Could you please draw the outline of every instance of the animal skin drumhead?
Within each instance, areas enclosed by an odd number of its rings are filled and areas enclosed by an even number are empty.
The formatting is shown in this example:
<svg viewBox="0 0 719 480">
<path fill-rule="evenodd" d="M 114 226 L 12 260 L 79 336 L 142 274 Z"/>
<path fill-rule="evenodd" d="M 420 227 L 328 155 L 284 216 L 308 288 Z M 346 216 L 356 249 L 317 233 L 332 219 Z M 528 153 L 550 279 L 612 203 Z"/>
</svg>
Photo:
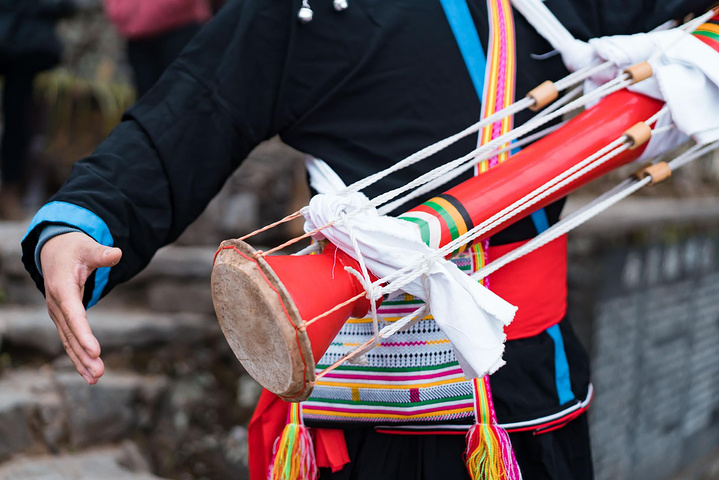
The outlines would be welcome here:
<svg viewBox="0 0 719 480">
<path fill-rule="evenodd" d="M 214 264 L 211 281 L 213 303 L 220 326 L 234 354 L 249 374 L 265 388 L 287 400 L 296 401 L 305 400 L 310 394 L 315 377 L 310 342 L 305 332 L 295 328 L 301 321 L 299 312 L 279 279 L 262 257 L 254 258 L 255 250 L 247 244 L 238 240 L 227 240 L 222 243 Z"/>
</svg>

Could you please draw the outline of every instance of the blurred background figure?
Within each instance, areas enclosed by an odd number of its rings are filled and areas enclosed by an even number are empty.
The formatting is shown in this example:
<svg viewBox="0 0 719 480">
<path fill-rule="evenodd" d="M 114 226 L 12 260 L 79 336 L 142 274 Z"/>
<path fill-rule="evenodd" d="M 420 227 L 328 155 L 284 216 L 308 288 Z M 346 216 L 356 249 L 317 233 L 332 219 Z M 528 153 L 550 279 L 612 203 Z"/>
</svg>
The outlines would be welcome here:
<svg viewBox="0 0 719 480">
<path fill-rule="evenodd" d="M 30 115 L 34 79 L 37 73 L 52 68 L 60 62 L 62 46 L 55 30 L 57 20 L 74 12 L 74 3 L 70 0 L 0 0 L 0 73 L 4 78 L 2 101 L 3 125 L 1 150 L 0 219 L 20 220 L 24 217 L 22 205 L 22 188 L 31 138 Z"/>
<path fill-rule="evenodd" d="M 211 17 L 216 3 L 209 0 L 103 0 L 107 15 L 122 36 L 127 39 L 128 60 L 133 70 L 138 99 L 159 79 L 164 71 L 177 56 L 188 42 Z"/>
</svg>

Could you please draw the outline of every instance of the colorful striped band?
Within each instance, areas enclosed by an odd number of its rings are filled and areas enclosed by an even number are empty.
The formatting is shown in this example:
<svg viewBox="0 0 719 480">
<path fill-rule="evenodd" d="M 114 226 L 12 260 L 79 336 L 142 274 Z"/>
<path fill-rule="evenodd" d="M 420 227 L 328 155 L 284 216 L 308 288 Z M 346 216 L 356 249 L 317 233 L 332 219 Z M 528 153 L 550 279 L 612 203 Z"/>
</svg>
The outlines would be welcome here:
<svg viewBox="0 0 719 480">
<path fill-rule="evenodd" d="M 515 85 L 516 54 L 514 24 L 511 5 L 509 0 L 487 0 L 489 23 L 489 41 L 485 76 L 486 80 L 482 97 L 482 119 L 514 103 Z M 479 144 L 483 145 L 513 129 L 513 117 L 509 116 L 491 125 L 485 126 L 480 133 Z M 496 157 L 480 162 L 475 170 L 476 174 L 483 173 L 509 157 L 510 153 L 506 152 Z"/>
<path fill-rule="evenodd" d="M 399 217 L 404 220 L 409 221 L 418 225 L 423 241 L 435 249 L 447 244 L 463 235 L 474 227 L 471 217 L 466 209 L 459 200 L 448 194 L 443 194 L 429 200 Z M 466 247 L 462 246 L 454 252 L 455 254 L 464 251 Z"/>
<path fill-rule="evenodd" d="M 719 53 L 719 14 L 707 22 L 698 27 L 692 34 L 698 39 Z"/>
</svg>

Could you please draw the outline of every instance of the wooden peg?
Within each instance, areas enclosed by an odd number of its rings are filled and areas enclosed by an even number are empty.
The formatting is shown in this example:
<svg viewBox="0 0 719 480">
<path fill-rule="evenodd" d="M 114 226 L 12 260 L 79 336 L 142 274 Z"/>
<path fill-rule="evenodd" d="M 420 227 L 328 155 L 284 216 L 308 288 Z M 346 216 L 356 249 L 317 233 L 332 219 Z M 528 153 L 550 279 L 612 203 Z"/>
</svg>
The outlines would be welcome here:
<svg viewBox="0 0 719 480">
<path fill-rule="evenodd" d="M 530 91 L 526 96 L 534 100 L 535 101 L 534 105 L 530 106 L 529 109 L 536 112 L 540 110 L 554 101 L 558 98 L 559 93 L 552 81 L 547 80 Z"/>
<path fill-rule="evenodd" d="M 627 130 L 624 134 L 630 142 L 629 150 L 633 150 L 642 146 L 650 140 L 652 132 L 651 128 L 647 124 L 643 122 L 639 122 Z"/>
<path fill-rule="evenodd" d="M 635 177 L 641 180 L 650 176 L 652 180 L 650 184 L 655 185 L 664 181 L 671 176 L 672 172 L 667 162 L 657 162 L 659 163 L 647 165 L 635 173 Z"/>
<path fill-rule="evenodd" d="M 649 78 L 653 76 L 653 70 L 651 66 L 648 61 L 646 61 L 636 64 L 624 69 L 624 73 L 628 73 L 633 84 L 635 84 Z"/>
</svg>

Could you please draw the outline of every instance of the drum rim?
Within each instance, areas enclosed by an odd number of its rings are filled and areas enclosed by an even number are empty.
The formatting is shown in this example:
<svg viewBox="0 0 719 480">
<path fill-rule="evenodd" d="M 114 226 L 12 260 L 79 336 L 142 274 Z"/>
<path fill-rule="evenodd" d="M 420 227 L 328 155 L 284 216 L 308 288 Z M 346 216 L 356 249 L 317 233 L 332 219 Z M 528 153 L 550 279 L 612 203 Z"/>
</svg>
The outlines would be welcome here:
<svg viewBox="0 0 719 480">
<path fill-rule="evenodd" d="M 294 366 L 290 367 L 290 386 L 287 390 L 280 392 L 270 390 L 245 366 L 245 370 L 263 387 L 287 401 L 296 402 L 306 400 L 313 389 L 316 379 L 313 356 L 309 338 L 305 329 L 301 328 L 304 323 L 297 307 L 279 278 L 262 256 L 252 246 L 238 239 L 223 241 L 216 256 L 212 276 L 212 298 L 219 324 L 226 339 L 236 357 L 240 358 L 228 336 L 223 323 L 227 320 L 222 318 L 218 306 L 217 289 L 219 280 L 215 274 L 217 265 L 230 263 L 223 261 L 223 257 L 233 251 L 240 258 L 240 262 L 253 262 L 265 281 L 256 283 L 258 289 L 265 290 L 274 306 L 267 308 L 284 310 L 287 314 L 284 318 L 276 317 L 266 320 L 273 320 L 283 336 L 286 344 L 295 346 L 299 349 L 300 361 L 303 367 L 299 369 Z"/>
</svg>

